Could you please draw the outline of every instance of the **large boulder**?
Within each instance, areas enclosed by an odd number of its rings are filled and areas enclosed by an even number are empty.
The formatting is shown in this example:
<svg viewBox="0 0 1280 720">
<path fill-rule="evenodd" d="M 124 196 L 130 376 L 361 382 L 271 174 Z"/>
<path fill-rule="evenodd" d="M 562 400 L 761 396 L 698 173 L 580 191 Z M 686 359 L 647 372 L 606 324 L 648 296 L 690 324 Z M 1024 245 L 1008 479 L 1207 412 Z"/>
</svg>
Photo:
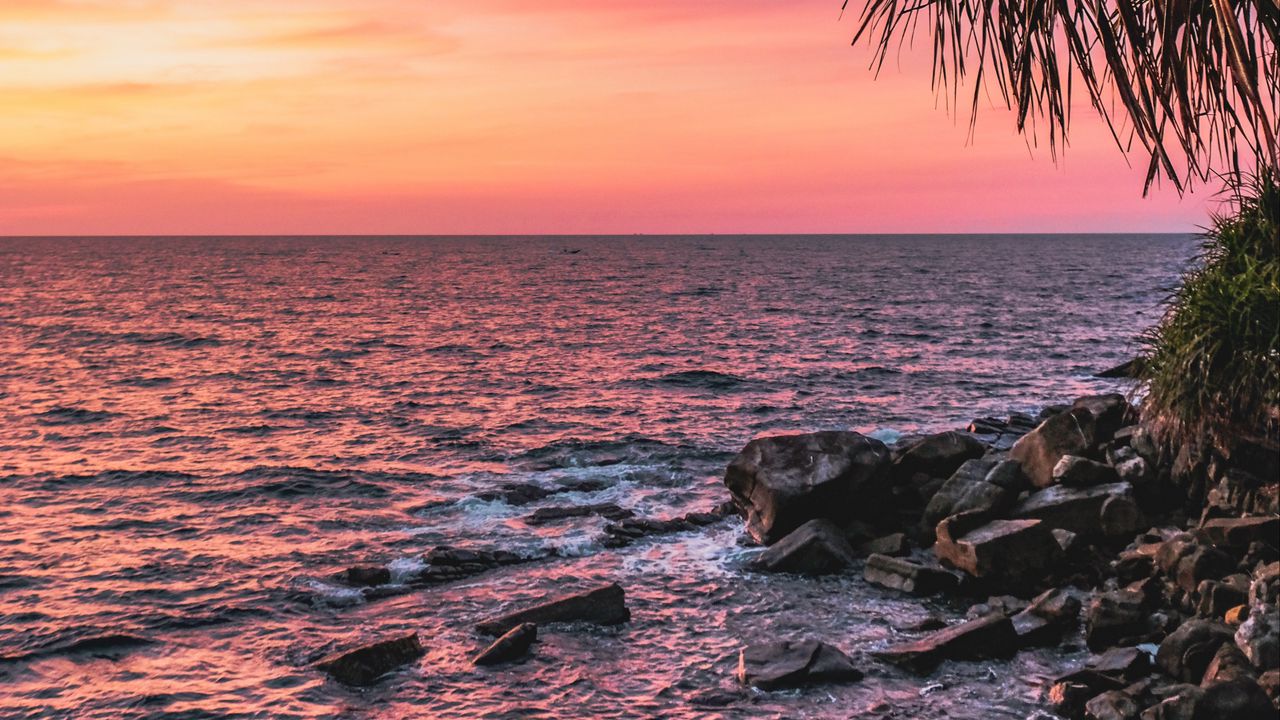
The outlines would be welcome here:
<svg viewBox="0 0 1280 720">
<path fill-rule="evenodd" d="M 405 636 L 376 642 L 350 651 L 334 654 L 319 661 L 315 666 L 343 684 L 360 687 L 373 685 L 383 675 L 422 656 L 425 652 L 416 633 Z"/>
<path fill-rule="evenodd" d="M 893 463 L 893 474 L 896 479 L 906 481 L 918 473 L 931 477 L 949 477 L 965 461 L 982 457 L 986 453 L 987 446 L 969 434 L 953 431 L 948 431 L 924 437 L 909 444 Z"/>
<path fill-rule="evenodd" d="M 751 565 L 755 569 L 770 572 L 786 572 L 815 575 L 839 572 L 854 564 L 854 552 L 840 529 L 829 520 L 815 519 L 805 523 L 759 555 Z"/>
<path fill-rule="evenodd" d="M 1052 416 L 1017 441 L 1010 450 L 1010 457 L 1020 463 L 1023 471 L 1035 487 L 1045 488 L 1054 484 L 1053 469 L 1062 457 L 1069 455 L 1087 456 L 1092 453 L 1097 443 L 1096 423 L 1092 413 L 1088 409 L 1077 408 L 1068 412 Z"/>
<path fill-rule="evenodd" d="M 1034 493 L 1011 509 L 1011 515 L 1018 518 L 1033 518 L 1043 520 L 1048 528 L 1067 530 L 1083 537 L 1094 538 L 1118 538 L 1132 536 L 1142 525 L 1144 519 L 1134 500 L 1131 486 L 1125 482 L 1081 488 L 1062 486 L 1052 486 Z"/>
<path fill-rule="evenodd" d="M 974 577 L 998 579 L 1023 587 L 1029 586 L 1039 581 L 1061 554 L 1061 549 L 1049 529 L 1038 519 L 986 521 L 982 515 L 963 514 L 950 517 L 938 524 L 934 552 L 942 563 L 961 570 Z"/>
<path fill-rule="evenodd" d="M 515 612 L 477 624 L 477 631 L 483 634 L 496 636 L 505 634 L 518 626 L 526 623 L 543 624 L 562 622 L 584 622 L 601 625 L 615 625 L 630 621 L 630 613 L 625 603 L 625 592 L 616 582 L 585 592 L 562 596 L 527 609 Z"/>
<path fill-rule="evenodd" d="M 1009 658 L 1017 653 L 1019 642 L 1014 626 L 1008 617 L 997 613 L 934 632 L 918 640 L 888 647 L 875 654 L 880 658 L 918 673 L 927 673 L 945 660 L 969 660 L 987 658 Z"/>
<path fill-rule="evenodd" d="M 1229 627 L 1218 621 L 1194 619 L 1185 622 L 1161 642 L 1156 658 L 1157 664 L 1169 675 L 1185 682 L 1198 684 L 1204 676 L 1206 670 L 1221 646 L 1232 641 L 1233 635 Z"/>
<path fill-rule="evenodd" d="M 960 513 L 979 512 L 989 515 L 994 515 L 1009 507 L 1017 496 L 1017 490 L 988 482 L 987 477 L 997 466 L 997 461 L 984 459 L 971 459 L 964 462 L 934 494 L 925 508 L 922 521 L 926 528 L 933 528 L 943 519 Z"/>
<path fill-rule="evenodd" d="M 853 432 L 829 431 L 809 434 L 760 438 L 750 442 L 728 466 L 724 480 L 735 502 L 746 515 L 748 532 L 759 542 L 771 545 L 811 519 L 824 518 L 842 525 L 856 519 L 882 520 L 887 512 L 891 516 L 890 451 L 880 442 Z"/>
<path fill-rule="evenodd" d="M 740 650 L 737 677 L 741 683 L 764 689 L 789 688 L 821 683 L 842 682 L 854 682 L 862 679 L 863 673 L 855 667 L 851 659 L 835 647 L 815 640 L 796 642 L 782 641 L 751 645 Z"/>
</svg>

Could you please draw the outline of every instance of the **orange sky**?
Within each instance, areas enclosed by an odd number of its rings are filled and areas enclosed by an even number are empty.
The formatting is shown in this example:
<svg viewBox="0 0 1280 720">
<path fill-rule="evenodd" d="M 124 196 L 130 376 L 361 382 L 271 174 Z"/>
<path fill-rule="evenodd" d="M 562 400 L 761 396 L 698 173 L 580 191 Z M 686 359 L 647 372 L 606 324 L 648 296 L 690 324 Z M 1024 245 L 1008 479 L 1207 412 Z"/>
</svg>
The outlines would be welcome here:
<svg viewBox="0 0 1280 720">
<path fill-rule="evenodd" d="M 0 1 L 0 234 L 795 232 L 1190 231 L 1206 220 L 1204 198 L 1179 199 L 1170 188 L 1141 199 L 1143 157 L 1130 169 L 1088 107 L 1079 107 L 1066 159 L 1055 166 L 1046 149 L 1029 149 L 1003 110 L 984 113 L 975 139 L 938 104 L 928 84 L 927 45 L 873 82 L 866 50 L 849 48 L 853 18 L 840 19 L 838 0 L 59 0 Z"/>
</svg>

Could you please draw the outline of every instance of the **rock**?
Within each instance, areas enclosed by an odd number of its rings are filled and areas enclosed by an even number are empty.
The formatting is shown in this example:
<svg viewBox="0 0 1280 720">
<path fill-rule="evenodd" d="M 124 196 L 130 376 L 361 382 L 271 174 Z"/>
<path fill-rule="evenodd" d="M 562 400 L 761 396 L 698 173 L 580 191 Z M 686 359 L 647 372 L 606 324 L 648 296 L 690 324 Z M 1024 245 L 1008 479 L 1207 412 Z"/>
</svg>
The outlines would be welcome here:
<svg viewBox="0 0 1280 720">
<path fill-rule="evenodd" d="M 1034 598 L 1025 610 L 1053 622 L 1069 626 L 1075 624 L 1078 620 L 1082 605 L 1080 600 L 1064 589 L 1056 588 L 1045 591 Z"/>
<path fill-rule="evenodd" d="M 1086 664 L 1086 668 L 1130 682 L 1135 681 L 1149 674 L 1151 667 L 1150 658 L 1147 653 L 1136 647 L 1116 647 L 1108 650 L 1100 655 L 1092 657 Z"/>
<path fill-rule="evenodd" d="M 1262 673 L 1280 667 L 1280 611 L 1274 606 L 1256 605 L 1250 608 L 1249 617 L 1234 633 L 1234 641 L 1251 663 Z"/>
<path fill-rule="evenodd" d="M 1075 487 L 1083 487 L 1117 483 L 1119 479 L 1115 469 L 1102 463 L 1073 455 L 1064 455 L 1053 468 L 1051 475 L 1055 483 Z"/>
<path fill-rule="evenodd" d="M 910 550 L 910 543 L 905 533 L 899 532 L 877 538 L 859 546 L 859 550 L 863 555 L 879 554 L 894 557 L 900 557 L 908 555 Z"/>
<path fill-rule="evenodd" d="M 1248 619 L 1249 613 L 1249 609 L 1248 605 L 1242 604 L 1229 609 L 1224 615 L 1224 620 L 1229 626 L 1238 627 L 1244 623 Z"/>
<path fill-rule="evenodd" d="M 1144 484 L 1151 479 L 1150 468 L 1146 460 L 1141 457 L 1132 457 L 1115 464 L 1115 472 L 1120 481 L 1129 483 L 1136 486 Z"/>
<path fill-rule="evenodd" d="M 1016 632 L 1010 619 L 1002 615 L 994 614 L 979 619 L 966 622 L 934 632 L 916 641 L 895 645 L 876 653 L 877 657 L 919 673 L 926 673 L 945 660 L 969 660 L 987 658 L 1009 658 L 1016 654 L 1019 643 Z"/>
<path fill-rule="evenodd" d="M 338 581 L 353 587 L 374 587 L 391 583 L 391 573 L 388 568 L 379 566 L 353 566 L 342 571 L 335 576 Z"/>
<path fill-rule="evenodd" d="M 1114 590 L 1097 595 L 1090 602 L 1086 611 L 1086 645 L 1095 652 L 1128 641 L 1141 641 L 1149 633 L 1147 599 L 1142 593 L 1128 590 Z"/>
<path fill-rule="evenodd" d="M 343 684 L 354 686 L 369 686 L 375 684 L 379 677 L 422 656 L 424 652 L 417 634 L 413 633 L 407 636 L 381 641 L 346 652 L 330 656 L 318 662 L 315 666 Z"/>
<path fill-rule="evenodd" d="M 1228 642 L 1221 645 L 1206 668 L 1200 683 L 1202 687 L 1206 688 L 1216 684 L 1242 679 L 1256 680 L 1256 674 L 1248 659 L 1236 645 Z"/>
<path fill-rule="evenodd" d="M 1126 583 L 1151 577 L 1155 570 L 1153 555 L 1135 550 L 1127 550 L 1120 553 L 1112 563 L 1112 568 L 1119 580 Z"/>
<path fill-rule="evenodd" d="M 1016 495 L 1015 491 L 985 481 L 985 477 L 997 466 L 994 461 L 982 459 L 972 459 L 964 462 L 934 494 L 925 508 L 922 521 L 926 527 L 935 527 L 943 518 L 962 513 L 979 512 L 990 516 L 1010 507 Z"/>
<path fill-rule="evenodd" d="M 473 659 L 473 665 L 493 665 L 517 659 L 525 655 L 537 637 L 537 625 L 532 623 L 521 623 L 497 639 Z"/>
<path fill-rule="evenodd" d="M 1136 720 L 1142 708 L 1133 698 L 1123 691 L 1115 690 L 1102 693 L 1087 702 L 1085 706 L 1085 717 L 1089 720 Z"/>
<path fill-rule="evenodd" d="M 1052 475 L 1053 469 L 1061 458 L 1066 455 L 1087 456 L 1097 444 L 1096 424 L 1092 413 L 1086 409 L 1074 409 L 1068 412 L 1050 417 L 1015 443 L 1010 452 L 1010 457 L 1020 463 L 1022 470 L 1036 488 L 1044 488 L 1055 484 Z"/>
<path fill-rule="evenodd" d="M 1280 516 L 1263 516 L 1261 517 L 1243 517 L 1210 519 L 1203 523 L 1196 533 L 1201 539 L 1213 545 L 1240 548 L 1247 548 L 1252 542 L 1261 541 L 1276 544 L 1280 535 Z"/>
<path fill-rule="evenodd" d="M 1072 406 L 1073 411 L 1082 409 L 1088 411 L 1094 419 L 1097 442 L 1109 441 L 1121 427 L 1133 424 L 1137 418 L 1137 413 L 1123 395 L 1116 393 L 1100 395 L 1087 396 L 1076 399 Z"/>
<path fill-rule="evenodd" d="M 1168 694 L 1161 702 L 1145 710 L 1141 715 L 1142 720 L 1197 720 L 1197 718 L 1211 719 L 1197 713 L 1197 708 L 1205 692 L 1196 685 L 1182 684 L 1168 688 Z"/>
<path fill-rule="evenodd" d="M 1045 700 L 1057 715 L 1067 718 L 1083 718 L 1088 701 L 1100 694 L 1095 689 L 1081 682 L 1069 681 L 1060 681 L 1052 684 L 1046 693 Z"/>
<path fill-rule="evenodd" d="M 840 529 L 829 520 L 815 519 L 805 523 L 759 555 L 752 564 L 753 569 L 769 572 L 787 572 L 814 575 L 838 572 L 851 566 L 854 562 L 854 553 Z"/>
<path fill-rule="evenodd" d="M 1265 672 L 1260 675 L 1257 682 L 1271 700 L 1274 705 L 1280 706 L 1280 669 L 1273 669 Z"/>
<path fill-rule="evenodd" d="M 1220 621 L 1193 619 L 1185 622 L 1161 642 L 1156 658 L 1158 665 L 1169 675 L 1184 682 L 1199 683 L 1203 677 L 1206 669 L 1221 646 L 1232 641 L 1232 631 Z"/>
<path fill-rule="evenodd" d="M 1132 487 L 1125 482 L 1082 488 L 1055 486 L 1038 491 L 1016 505 L 1011 511 L 1011 516 L 1019 518 L 1035 518 L 1044 520 L 1047 528 L 1061 528 L 1087 538 L 1108 537 L 1120 537 L 1135 534 L 1142 518 L 1132 497 Z"/>
<path fill-rule="evenodd" d="M 1253 679 L 1243 679 L 1214 685 L 1207 688 L 1196 705 L 1193 720 L 1276 720 L 1276 710 L 1267 695 Z"/>
<path fill-rule="evenodd" d="M 1135 379 L 1141 377 L 1141 375 L 1144 363 L 1142 358 L 1133 358 L 1118 365 L 1095 374 L 1094 378 L 1111 379 Z"/>
<path fill-rule="evenodd" d="M 541 500 L 555 493 L 553 490 L 527 483 L 512 483 L 476 495 L 477 499 L 490 502 L 501 501 L 513 506 L 520 506 Z"/>
<path fill-rule="evenodd" d="M 932 477 L 949 477 L 966 461 L 983 457 L 987 448 L 985 444 L 968 434 L 952 431 L 948 431 L 924 437 L 913 443 L 894 461 L 892 473 L 895 479 L 906 480 L 919 473 Z"/>
<path fill-rule="evenodd" d="M 1280 601 L 1280 562 L 1273 562 L 1255 570 L 1249 593 L 1249 601 L 1251 605 L 1273 605 Z"/>
<path fill-rule="evenodd" d="M 824 518 L 842 525 L 856 519 L 882 519 L 890 509 L 889 451 L 882 443 L 856 433 L 831 431 L 810 434 L 761 438 L 751 441 L 729 465 L 724 480 L 736 503 L 746 513 L 748 530 L 758 542 L 770 545 L 811 519 Z"/>
<path fill-rule="evenodd" d="M 1199 598 L 1198 613 L 1202 616 L 1213 618 L 1223 618 L 1229 609 L 1243 604 L 1247 597 L 1247 586 L 1243 590 L 1234 585 L 1213 580 L 1204 580 L 1197 587 L 1197 594 Z"/>
<path fill-rule="evenodd" d="M 526 623 L 545 624 L 561 622 L 586 622 L 601 625 L 613 625 L 627 622 L 630 618 L 630 613 L 625 604 L 625 592 L 616 582 L 589 591 L 560 597 L 527 609 L 515 612 L 478 624 L 477 629 L 480 633 L 488 635 L 502 635 L 519 625 Z"/>
<path fill-rule="evenodd" d="M 1194 592 L 1204 580 L 1217 580 L 1232 572 L 1236 566 L 1235 560 L 1225 553 L 1210 546 L 1196 545 L 1191 548 L 1190 552 L 1180 557 L 1171 577 L 1186 592 Z"/>
<path fill-rule="evenodd" d="M 875 554 L 868 557 L 864 570 L 864 579 L 869 583 L 916 595 L 928 595 L 952 591 L 958 586 L 958 577 L 941 569 L 932 568 L 901 559 Z"/>
<path fill-rule="evenodd" d="M 525 522 L 530 525 L 541 525 L 564 519 L 597 515 L 615 521 L 631 517 L 635 513 L 612 503 L 602 503 L 596 504 L 540 508 L 525 518 Z"/>
<path fill-rule="evenodd" d="M 747 646 L 740 651 L 737 677 L 741 683 L 768 690 L 834 682 L 854 682 L 862 679 L 863 673 L 856 668 L 850 658 L 833 646 L 814 640 L 796 642 L 784 641 Z"/>
<path fill-rule="evenodd" d="M 1015 582 L 1025 586 L 1040 580 L 1044 573 L 1062 552 L 1053 536 L 1040 520 L 999 520 L 983 523 L 984 517 L 963 514 L 947 518 L 938 525 L 934 551 L 941 562 L 978 578 L 999 578 Z"/>
</svg>

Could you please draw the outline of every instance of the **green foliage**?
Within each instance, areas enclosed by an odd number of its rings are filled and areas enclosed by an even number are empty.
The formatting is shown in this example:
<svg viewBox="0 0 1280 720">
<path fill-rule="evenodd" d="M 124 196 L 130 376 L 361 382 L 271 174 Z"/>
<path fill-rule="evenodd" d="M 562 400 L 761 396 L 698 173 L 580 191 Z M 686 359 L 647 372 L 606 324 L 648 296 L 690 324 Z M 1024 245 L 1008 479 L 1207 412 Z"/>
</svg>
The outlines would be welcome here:
<svg viewBox="0 0 1280 720">
<path fill-rule="evenodd" d="M 1176 444 L 1202 438 L 1220 442 L 1240 435 L 1276 447 L 1280 430 L 1280 189 L 1274 172 L 1265 168 L 1258 176 L 1233 186 L 1232 213 L 1216 216 L 1206 234 L 1201 259 L 1174 294 L 1164 319 L 1145 336 L 1146 353 L 1142 373 L 1148 394 L 1144 407 L 1144 417 Z"/>
</svg>

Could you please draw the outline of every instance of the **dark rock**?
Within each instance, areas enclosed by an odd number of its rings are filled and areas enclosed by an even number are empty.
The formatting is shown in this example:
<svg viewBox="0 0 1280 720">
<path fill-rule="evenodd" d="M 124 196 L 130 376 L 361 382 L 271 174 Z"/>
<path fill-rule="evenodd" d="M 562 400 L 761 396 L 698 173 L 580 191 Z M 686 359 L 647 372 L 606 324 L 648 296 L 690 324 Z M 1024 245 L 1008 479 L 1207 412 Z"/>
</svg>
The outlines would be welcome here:
<svg viewBox="0 0 1280 720">
<path fill-rule="evenodd" d="M 997 462 L 986 474 L 984 481 L 1011 491 L 1017 493 L 1030 488 L 1030 482 L 1023 472 L 1020 465 L 1016 460 L 1005 459 Z"/>
<path fill-rule="evenodd" d="M 1085 706 L 1085 717 L 1089 720 L 1136 720 L 1142 708 L 1129 694 L 1120 690 L 1115 690 L 1102 693 L 1088 701 Z"/>
<path fill-rule="evenodd" d="M 630 613 L 625 604 L 625 592 L 616 582 L 589 591 L 560 597 L 527 609 L 505 615 L 499 618 L 480 623 L 476 627 L 480 633 L 490 635 L 502 635 L 519 625 L 526 623 L 545 624 L 563 622 L 586 622 L 601 625 L 613 625 L 627 622 L 630 618 Z"/>
<path fill-rule="evenodd" d="M 1276 710 L 1268 696 L 1256 682 L 1250 679 L 1243 679 L 1211 686 L 1204 690 L 1203 695 L 1196 705 L 1192 720 L 1276 720 Z"/>
<path fill-rule="evenodd" d="M 1015 491 L 987 482 L 986 478 L 996 465 L 996 461 L 981 459 L 971 459 L 964 462 L 936 492 L 930 500 L 923 513 L 923 523 L 928 527 L 934 527 L 944 518 L 961 513 L 980 512 L 990 516 L 1009 507 L 1016 496 Z"/>
<path fill-rule="evenodd" d="M 1142 370 L 1144 362 L 1142 358 L 1133 358 L 1118 365 L 1095 374 L 1094 377 L 1105 379 L 1135 379 L 1141 377 Z"/>
<path fill-rule="evenodd" d="M 1257 682 L 1271 700 L 1274 706 L 1280 707 L 1280 669 L 1273 669 L 1265 672 L 1260 675 Z"/>
<path fill-rule="evenodd" d="M 1060 548 L 1047 527 L 1039 520 L 999 520 L 983 523 L 983 516 L 958 515 L 946 519 L 938 525 L 934 552 L 943 563 L 979 578 L 1000 578 L 1026 585 L 1037 582 L 1060 554 Z"/>
<path fill-rule="evenodd" d="M 1168 688 L 1167 694 L 1161 702 L 1143 712 L 1141 716 L 1142 720 L 1196 720 L 1200 718 L 1207 720 L 1215 720 L 1197 713 L 1197 707 L 1204 695 L 1204 691 L 1196 685 L 1181 684 Z"/>
<path fill-rule="evenodd" d="M 1097 444 L 1097 437 L 1094 417 L 1088 409 L 1074 409 L 1068 412 L 1050 417 L 1015 443 L 1010 452 L 1010 457 L 1019 462 L 1023 471 L 1034 487 L 1043 488 L 1054 484 L 1052 473 L 1054 467 L 1064 455 L 1087 456 Z"/>
<path fill-rule="evenodd" d="M 635 513 L 612 503 L 601 503 L 586 505 L 539 508 L 533 513 L 525 518 L 526 523 L 532 525 L 540 525 L 564 519 L 597 515 L 615 521 L 631 517 Z"/>
<path fill-rule="evenodd" d="M 1248 659 L 1236 645 L 1228 642 L 1221 645 L 1208 665 L 1200 682 L 1201 686 L 1206 688 L 1216 684 L 1242 679 L 1256 680 L 1256 674 Z"/>
<path fill-rule="evenodd" d="M 1203 677 L 1206 669 L 1221 646 L 1232 641 L 1232 631 L 1224 624 L 1217 621 L 1195 619 L 1185 622 L 1161 642 L 1156 658 L 1158 665 L 1169 675 L 1184 682 L 1199 683 Z"/>
<path fill-rule="evenodd" d="M 1155 573 L 1154 559 L 1153 555 L 1136 550 L 1125 550 L 1112 563 L 1112 568 L 1119 580 L 1126 583 L 1150 577 Z"/>
<path fill-rule="evenodd" d="M 1123 395 L 1116 393 L 1100 395 L 1087 396 L 1076 399 L 1072 406 L 1073 410 L 1085 409 L 1094 417 L 1097 442 L 1109 441 L 1121 427 L 1133 424 L 1137 418 L 1137 413 Z"/>
<path fill-rule="evenodd" d="M 952 431 L 926 436 L 911 444 L 893 463 L 893 475 L 896 479 L 907 480 L 917 473 L 921 473 L 931 477 L 948 477 L 958 469 L 965 461 L 982 457 L 987 449 L 985 444 L 968 434 Z"/>
<path fill-rule="evenodd" d="M 1026 612 L 1032 613 L 1056 623 L 1067 625 L 1074 625 L 1078 620 L 1082 605 L 1079 599 L 1066 590 L 1059 588 L 1054 588 L 1046 591 L 1034 598 L 1026 608 Z"/>
<path fill-rule="evenodd" d="M 856 668 L 850 658 L 833 646 L 817 641 L 809 640 L 799 642 L 781 641 L 748 646 L 740 651 L 737 677 L 741 683 L 768 690 L 834 682 L 854 682 L 862 679 L 863 673 Z"/>
<path fill-rule="evenodd" d="M 1266 605 L 1275 604 L 1280 601 L 1280 562 L 1274 562 L 1255 570 L 1249 593 L 1249 602 L 1253 605 L 1261 604 Z"/>
<path fill-rule="evenodd" d="M 1198 530 L 1197 535 L 1205 541 L 1213 545 L 1241 548 L 1247 548 L 1252 542 L 1259 541 L 1275 544 L 1280 541 L 1280 516 L 1265 516 L 1261 517 L 1244 517 L 1209 519 Z"/>
<path fill-rule="evenodd" d="M 1061 528 L 1085 537 L 1121 537 L 1135 533 L 1142 518 L 1132 497 L 1132 487 L 1124 482 L 1085 488 L 1054 486 L 1038 491 L 1016 505 L 1011 511 L 1012 516 L 1020 518 L 1035 518 L 1044 520 L 1047 528 Z"/>
<path fill-rule="evenodd" d="M 502 501 L 513 506 L 520 506 L 541 500 L 555 493 L 555 491 L 527 483 L 515 483 L 504 485 L 495 489 L 482 492 L 476 495 L 477 499 L 490 502 L 495 501 Z"/>
<path fill-rule="evenodd" d="M 318 662 L 315 666 L 343 684 L 354 686 L 371 686 L 383 675 L 422 656 L 424 652 L 417 634 L 414 633 L 406 636 L 374 643 L 354 650 L 330 656 Z"/>
<path fill-rule="evenodd" d="M 1128 590 L 1115 590 L 1099 594 L 1090 601 L 1086 611 L 1086 644 L 1093 652 L 1128 641 L 1142 640 L 1149 633 L 1147 598 L 1141 593 Z"/>
<path fill-rule="evenodd" d="M 1186 592 L 1194 592 L 1203 580 L 1217 580 L 1232 572 L 1236 566 L 1235 560 L 1225 553 L 1210 546 L 1196 545 L 1189 552 L 1181 557 L 1171 577 Z"/>
<path fill-rule="evenodd" d="M 510 661 L 523 657 L 537 638 L 537 625 L 532 623 L 522 623 L 501 636 L 473 659 L 473 665 L 492 665 Z"/>
<path fill-rule="evenodd" d="M 1072 455 L 1064 455 L 1052 469 L 1052 477 L 1057 484 L 1076 487 L 1083 487 L 1116 483 L 1120 480 L 1115 469 L 1105 464 L 1085 458 Z"/>
<path fill-rule="evenodd" d="M 894 557 L 901 557 L 909 554 L 910 546 L 907 536 L 903 533 L 893 533 L 864 543 L 858 548 L 863 555 L 879 554 Z"/>
<path fill-rule="evenodd" d="M 840 529 L 829 520 L 815 519 L 805 523 L 759 555 L 752 564 L 753 569 L 770 572 L 786 572 L 815 575 L 832 573 L 841 571 L 854 564 L 854 554 Z"/>
<path fill-rule="evenodd" d="M 389 568 L 378 566 L 355 566 L 346 569 L 336 575 L 338 581 L 353 587 L 374 587 L 390 583 L 392 578 Z"/>
<path fill-rule="evenodd" d="M 1132 682 L 1149 674 L 1151 669 L 1150 656 L 1145 652 L 1135 647 L 1120 647 L 1110 649 L 1100 655 L 1092 657 L 1086 664 L 1086 668 L 1108 675 L 1122 679 L 1127 682 Z"/>
<path fill-rule="evenodd" d="M 1249 618 L 1234 632 L 1234 641 L 1253 665 L 1262 673 L 1280 667 L 1280 611 L 1275 606 L 1255 605 L 1250 608 Z"/>
<path fill-rule="evenodd" d="M 1062 717 L 1076 719 L 1083 718 L 1087 702 L 1101 693 L 1083 682 L 1065 680 L 1053 683 L 1046 693 L 1045 700 L 1057 715 Z"/>
<path fill-rule="evenodd" d="M 877 657 L 919 673 L 929 672 L 944 660 L 969 660 L 987 658 L 1010 658 L 1017 652 L 1019 641 L 1011 619 L 1002 615 L 995 614 L 937 631 L 915 641 L 892 646 L 876 653 Z"/>
<path fill-rule="evenodd" d="M 867 559 L 864 571 L 864 578 L 867 582 L 892 589 L 916 595 L 925 595 L 953 591 L 958 585 L 958 577 L 943 570 L 925 566 L 902 559 L 876 554 Z"/>
<path fill-rule="evenodd" d="M 1223 618 L 1226 612 L 1232 608 L 1243 604 L 1247 597 L 1247 590 L 1227 583 L 1213 580 L 1203 580 L 1196 589 L 1199 597 L 1198 613 L 1202 616 L 1213 618 Z"/>
<path fill-rule="evenodd" d="M 1130 483 L 1136 487 L 1148 482 L 1151 478 L 1151 471 L 1147 461 L 1140 457 L 1132 457 L 1115 464 L 1115 472 L 1120 481 Z"/>
<path fill-rule="evenodd" d="M 1048 590 L 1033 599 L 1027 608 L 1011 617 L 1021 647 L 1037 647 L 1057 644 L 1064 634 L 1077 625 L 1081 608 L 1081 602 L 1065 590 L 1058 588 Z"/>
<path fill-rule="evenodd" d="M 892 514 L 890 506 L 892 489 L 889 477 L 889 451 L 882 443 L 856 433 L 832 431 L 801 435 L 770 437 L 751 441 L 735 458 L 726 471 L 725 482 L 735 501 L 746 514 L 748 530 L 759 543 L 772 544 L 811 519 L 824 518 L 842 525 L 854 519 L 880 519 Z"/>
</svg>

